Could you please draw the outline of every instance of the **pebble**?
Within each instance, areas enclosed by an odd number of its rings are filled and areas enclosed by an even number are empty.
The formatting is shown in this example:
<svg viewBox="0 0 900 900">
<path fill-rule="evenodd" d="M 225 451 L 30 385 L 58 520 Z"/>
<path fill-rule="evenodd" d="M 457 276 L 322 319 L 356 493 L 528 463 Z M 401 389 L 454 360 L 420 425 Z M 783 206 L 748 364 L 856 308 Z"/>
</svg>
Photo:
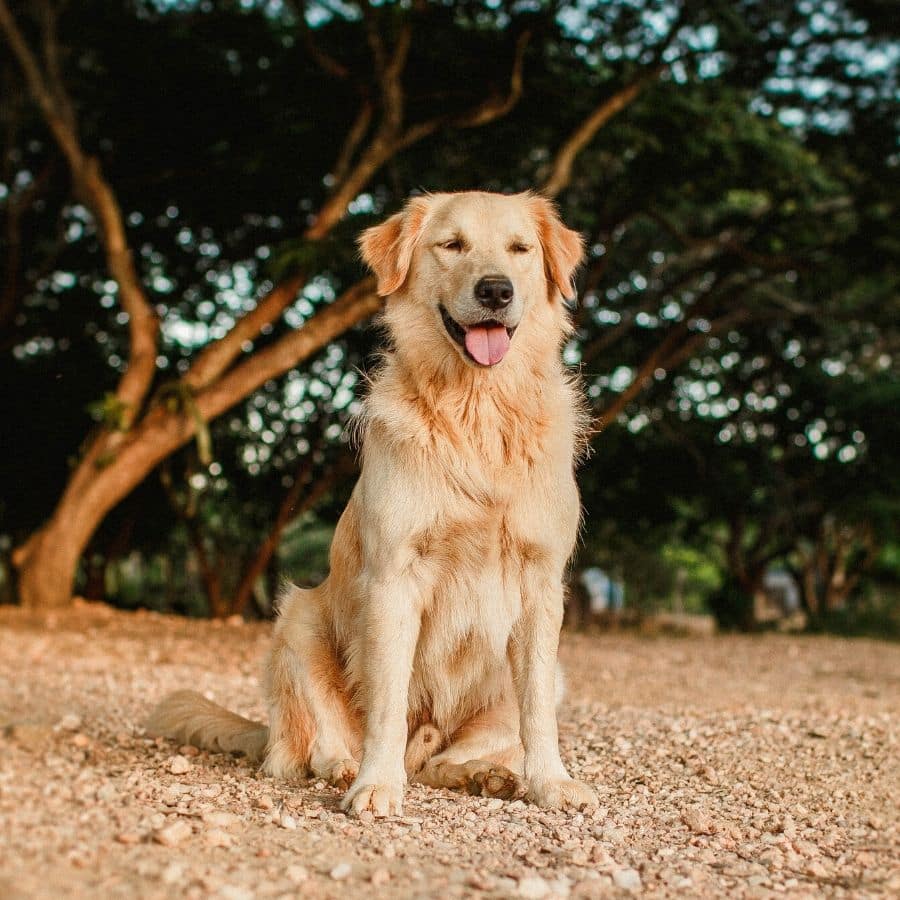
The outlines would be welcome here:
<svg viewBox="0 0 900 900">
<path fill-rule="evenodd" d="M 135 832 L 129 832 L 120 832 L 115 835 L 116 842 L 126 845 L 135 845 L 141 842 L 141 836 Z"/>
<path fill-rule="evenodd" d="M 171 774 L 178 775 L 185 774 L 191 770 L 192 766 L 191 762 L 184 756 L 179 754 L 172 757 L 168 762 L 168 770 Z"/>
<path fill-rule="evenodd" d="M 243 821 L 240 816 L 226 811 L 218 810 L 209 810 L 202 813 L 201 818 L 204 824 L 217 828 L 224 829 L 233 830 L 243 825 Z"/>
<path fill-rule="evenodd" d="M 699 835 L 710 835 L 715 833 L 717 829 L 712 821 L 704 811 L 697 809 L 693 809 L 685 812 L 682 816 L 682 820 L 693 833 Z"/>
<path fill-rule="evenodd" d="M 164 868 L 160 875 L 160 879 L 166 884 L 171 885 L 175 885 L 182 881 L 184 874 L 184 868 L 178 862 L 173 862 Z"/>
<path fill-rule="evenodd" d="M 517 886 L 517 892 L 518 896 L 535 900 L 539 900 L 551 893 L 551 888 L 547 881 L 543 878 L 538 876 L 532 876 L 520 879 Z"/>
<path fill-rule="evenodd" d="M 292 864 L 287 867 L 286 872 L 287 877 L 293 882 L 298 884 L 307 881 L 309 878 L 308 870 L 303 866 L 298 864 Z"/>
<path fill-rule="evenodd" d="M 329 873 L 330 877 L 334 880 L 342 880 L 350 876 L 352 872 L 352 866 L 348 863 L 344 862 L 337 865 L 332 868 Z"/>
<path fill-rule="evenodd" d="M 179 819 L 161 828 L 154 833 L 154 841 L 167 847 L 174 847 L 182 842 L 192 834 L 192 830 L 190 825 L 186 821 Z"/>
<path fill-rule="evenodd" d="M 255 900 L 255 896 L 252 890 L 240 886 L 230 885 L 223 885 L 218 892 L 218 897 L 222 900 Z"/>
<path fill-rule="evenodd" d="M 627 891 L 639 891 L 642 886 L 641 876 L 634 868 L 623 868 L 615 871 L 612 875 L 614 884 L 621 889 Z"/>
<path fill-rule="evenodd" d="M 233 840 L 232 836 L 222 829 L 214 828 L 204 833 L 204 841 L 208 847 L 228 847 L 233 844 Z"/>
<path fill-rule="evenodd" d="M 100 803 L 109 803 L 116 800 L 119 796 L 120 792 L 115 783 L 107 782 L 99 787 L 95 794 L 95 799 Z"/>
<path fill-rule="evenodd" d="M 563 661 L 569 672 L 570 694 L 560 713 L 561 750 L 569 770 L 593 783 L 601 805 L 580 814 L 408 786 L 406 815 L 367 825 L 338 813 L 338 790 L 268 777 L 246 760 L 145 737 L 141 726 L 150 703 L 188 681 L 202 691 L 215 683 L 236 710 L 256 719 L 264 715 L 257 684 L 258 661 L 265 655 L 271 625 L 255 624 L 213 632 L 207 623 L 113 613 L 88 667 L 81 666 L 84 629 L 77 613 L 71 627 L 49 634 L 19 628 L 16 609 L 0 608 L 0 741 L 4 755 L 0 801 L 14 827 L 5 832 L 4 877 L 37 890 L 59 884 L 120 886 L 134 895 L 148 891 L 193 900 L 219 900 L 325 894 L 413 896 L 460 900 L 471 895 L 548 900 L 651 894 L 662 897 L 810 897 L 833 884 L 876 885 L 885 896 L 900 896 L 896 822 L 885 810 L 883 773 L 889 770 L 895 751 L 895 717 L 886 697 L 868 698 L 845 673 L 865 672 L 865 679 L 891 685 L 900 674 L 896 648 L 874 641 L 790 638 L 798 654 L 792 659 L 770 638 L 725 638 L 696 646 L 689 640 L 563 635 Z M 15 680 L 19 657 L 41 647 L 43 663 L 28 680 Z M 603 665 L 622 674 L 601 690 L 595 676 Z M 134 652 L 136 640 L 157 652 L 156 662 Z M 191 764 L 181 775 L 169 769 L 176 754 Z M 23 731 L 37 709 L 47 709 L 46 720 Z M 824 658 L 832 668 L 824 688 L 819 672 Z M 62 717 L 76 705 L 90 715 Z M 46 705 L 54 689 L 61 709 Z"/>
</svg>

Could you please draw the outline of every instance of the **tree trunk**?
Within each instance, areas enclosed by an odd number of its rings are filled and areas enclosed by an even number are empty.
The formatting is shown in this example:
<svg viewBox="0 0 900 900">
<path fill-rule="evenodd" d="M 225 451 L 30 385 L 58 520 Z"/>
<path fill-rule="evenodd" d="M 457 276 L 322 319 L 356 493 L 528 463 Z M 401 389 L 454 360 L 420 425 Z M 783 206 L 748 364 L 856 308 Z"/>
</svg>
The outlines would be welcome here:
<svg viewBox="0 0 900 900">
<path fill-rule="evenodd" d="M 202 531 L 195 516 L 186 516 L 184 520 L 200 573 L 208 603 L 210 616 L 214 618 L 224 618 L 229 612 L 222 590 L 221 569 L 210 557 L 206 547 Z"/>
<path fill-rule="evenodd" d="M 288 524 L 302 513 L 314 507 L 319 500 L 331 489 L 341 476 L 348 474 L 354 466 L 354 458 L 348 453 L 326 470 L 301 500 L 301 492 L 306 483 L 308 471 L 307 466 L 301 466 L 291 487 L 286 494 L 270 531 L 247 566 L 236 591 L 231 606 L 231 613 L 243 615 L 249 602 L 256 582 L 266 571 L 279 546 L 283 533 Z"/>
<path fill-rule="evenodd" d="M 0 605 L 11 604 L 15 602 L 16 594 L 16 571 L 9 553 L 4 551 L 0 556 Z"/>
<path fill-rule="evenodd" d="M 123 499 L 163 460 L 193 437 L 196 430 L 196 416 L 168 410 L 159 405 L 142 417 L 139 423 L 127 433 L 114 435 L 119 441 L 111 452 L 106 450 L 106 441 L 96 441 L 73 473 L 55 511 L 46 525 L 15 551 L 13 559 L 19 570 L 19 595 L 22 605 L 30 607 L 60 607 L 71 601 L 77 563 L 95 531 L 107 513 Z M 252 356 L 194 397 L 197 415 L 206 422 L 214 419 L 270 379 L 278 377 L 313 354 L 339 335 L 380 308 L 382 302 L 373 292 L 370 278 L 352 288 L 294 332 Z"/>
<path fill-rule="evenodd" d="M 806 610 L 809 615 L 814 617 L 818 616 L 820 609 L 819 595 L 817 585 L 817 573 L 812 557 L 803 560 L 803 593 Z"/>
</svg>

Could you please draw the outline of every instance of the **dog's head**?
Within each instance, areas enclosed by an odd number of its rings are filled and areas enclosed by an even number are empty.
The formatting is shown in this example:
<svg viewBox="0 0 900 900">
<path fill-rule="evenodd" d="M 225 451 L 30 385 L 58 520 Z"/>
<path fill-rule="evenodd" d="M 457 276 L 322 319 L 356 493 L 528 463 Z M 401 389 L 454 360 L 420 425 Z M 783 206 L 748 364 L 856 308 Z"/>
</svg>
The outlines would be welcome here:
<svg viewBox="0 0 900 900">
<path fill-rule="evenodd" d="M 562 224 L 553 205 L 547 199 L 530 194 L 504 195 L 479 192 L 449 193 L 412 198 L 401 212 L 363 233 L 359 241 L 363 258 L 376 274 L 379 294 L 392 297 L 388 307 L 388 321 L 395 333 L 402 326 L 405 339 L 434 348 L 434 335 L 440 335 L 443 351 L 454 353 L 472 367 L 489 368 L 501 363 L 519 342 L 543 342 L 557 347 L 566 322 L 561 302 L 574 293 L 573 274 L 584 253 L 580 236 Z"/>
</svg>

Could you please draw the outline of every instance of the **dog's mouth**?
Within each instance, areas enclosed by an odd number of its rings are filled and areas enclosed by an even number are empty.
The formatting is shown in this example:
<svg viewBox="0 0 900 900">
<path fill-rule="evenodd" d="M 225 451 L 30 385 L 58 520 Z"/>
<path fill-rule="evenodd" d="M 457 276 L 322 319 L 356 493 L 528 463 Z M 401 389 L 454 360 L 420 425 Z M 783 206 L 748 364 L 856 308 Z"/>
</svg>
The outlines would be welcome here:
<svg viewBox="0 0 900 900">
<path fill-rule="evenodd" d="M 460 346 L 466 355 L 478 365 L 489 367 L 497 364 L 504 358 L 509 348 L 516 326 L 509 327 L 495 320 L 485 320 L 466 325 L 460 323 L 453 319 L 443 305 L 439 306 L 443 323 L 451 339 Z"/>
</svg>

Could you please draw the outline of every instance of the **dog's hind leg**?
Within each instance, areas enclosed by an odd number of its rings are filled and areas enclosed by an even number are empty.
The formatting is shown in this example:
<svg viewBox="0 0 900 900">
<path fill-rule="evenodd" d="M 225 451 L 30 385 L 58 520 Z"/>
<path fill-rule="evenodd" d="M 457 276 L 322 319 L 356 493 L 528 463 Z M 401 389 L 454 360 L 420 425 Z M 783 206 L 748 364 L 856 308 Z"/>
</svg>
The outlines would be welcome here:
<svg viewBox="0 0 900 900">
<path fill-rule="evenodd" d="M 264 768 L 267 773 L 279 777 L 312 774 L 346 790 L 357 774 L 360 749 L 360 727 L 349 707 L 344 686 L 342 670 L 321 616 L 320 599 L 315 592 L 327 589 L 324 585 L 314 590 L 293 589 L 284 602 L 269 666 L 268 691 L 270 710 L 270 733 Z"/>
<path fill-rule="evenodd" d="M 445 788 L 475 795 L 513 799 L 524 796 L 527 788 L 522 778 L 523 751 L 518 734 L 518 713 L 514 699 L 510 697 L 502 700 L 476 715 L 455 732 L 448 747 L 442 752 L 434 756 L 411 780 L 434 788 Z"/>
</svg>

